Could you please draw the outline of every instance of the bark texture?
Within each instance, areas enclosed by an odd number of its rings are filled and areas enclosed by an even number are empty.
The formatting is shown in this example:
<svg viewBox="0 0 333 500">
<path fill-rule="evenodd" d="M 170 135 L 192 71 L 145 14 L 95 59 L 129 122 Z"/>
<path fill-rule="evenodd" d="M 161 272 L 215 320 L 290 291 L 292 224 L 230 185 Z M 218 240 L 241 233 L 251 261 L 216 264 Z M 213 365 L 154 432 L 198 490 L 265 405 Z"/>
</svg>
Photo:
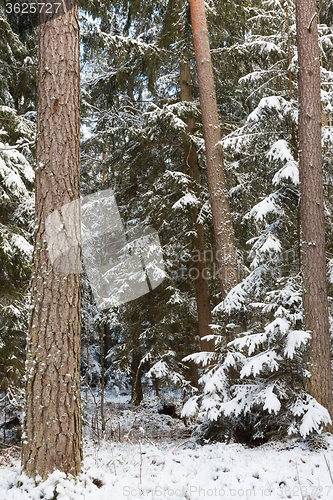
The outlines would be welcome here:
<svg viewBox="0 0 333 500">
<path fill-rule="evenodd" d="M 225 180 L 222 148 L 220 144 L 221 138 L 211 59 L 204 0 L 190 0 L 191 16 L 196 63 L 200 102 L 202 115 L 204 139 L 205 140 L 207 172 L 215 235 L 218 267 L 222 294 L 222 299 L 238 283 L 238 277 L 234 234 L 229 204 L 228 193 Z"/>
<path fill-rule="evenodd" d="M 80 376 L 79 366 L 80 352 L 80 275 L 71 273 L 65 274 L 55 271 L 49 258 L 46 241 L 45 222 L 49 214 L 80 197 L 79 172 L 79 142 L 80 132 L 79 105 L 80 91 L 78 6 L 63 0 L 64 14 L 47 21 L 40 20 L 39 31 L 38 93 L 36 200 L 36 220 L 32 288 L 32 310 L 27 343 L 26 382 L 26 408 L 22 449 L 23 468 L 27 475 L 34 478 L 38 474 L 44 479 L 56 469 L 75 475 L 79 472 L 81 461 Z"/>
<path fill-rule="evenodd" d="M 205 256 L 205 252 L 204 229 L 203 225 L 198 223 L 199 208 L 195 207 L 192 212 L 192 218 L 194 229 L 196 234 L 192 236 L 192 247 L 193 255 L 192 264 L 195 271 L 194 277 L 198 319 L 199 333 L 202 351 L 207 351 L 214 352 L 215 349 L 214 340 L 202 340 L 204 337 L 213 333 L 210 326 L 212 323 L 212 318 L 210 302 L 210 296 Z M 200 184 L 200 173 L 197 155 L 195 147 L 188 138 L 185 144 L 184 151 L 186 164 L 189 173 L 199 186 Z M 180 70 L 180 97 L 182 101 L 192 101 L 191 80 L 191 75 L 188 63 L 181 63 Z M 194 134 L 195 128 L 194 118 L 190 116 L 187 120 L 187 135 Z"/>
<path fill-rule="evenodd" d="M 299 161 L 301 190 L 300 213 L 301 232 L 300 236 L 301 260 L 304 290 L 304 311 L 306 328 L 312 333 L 309 351 L 309 370 L 312 376 L 308 379 L 307 386 L 309 393 L 333 415 L 332 384 L 330 358 L 330 347 L 326 267 L 325 236 L 321 136 L 320 68 L 316 10 L 316 0 L 296 0 L 296 17 L 298 60 L 299 67 L 298 74 L 299 100 Z"/>
</svg>

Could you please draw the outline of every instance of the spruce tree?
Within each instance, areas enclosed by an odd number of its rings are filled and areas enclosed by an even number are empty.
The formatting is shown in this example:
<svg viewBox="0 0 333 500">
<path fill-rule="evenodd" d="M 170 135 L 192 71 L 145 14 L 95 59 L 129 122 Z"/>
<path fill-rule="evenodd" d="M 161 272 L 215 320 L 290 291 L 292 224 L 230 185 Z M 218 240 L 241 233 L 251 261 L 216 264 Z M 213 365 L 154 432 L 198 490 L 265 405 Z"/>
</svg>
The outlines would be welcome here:
<svg viewBox="0 0 333 500">
<path fill-rule="evenodd" d="M 1 345 L 0 360 L 1 384 L 4 388 L 11 384 L 13 389 L 22 386 L 23 380 L 25 353 L 25 339 L 29 313 L 29 285 L 31 264 L 34 202 L 33 191 L 34 173 L 32 164 L 33 160 L 35 130 L 33 101 L 23 98 L 30 93 L 25 87 L 27 73 L 31 79 L 28 83 L 33 85 L 34 62 L 20 36 L 13 31 L 13 27 L 0 9 L 0 28 L 2 43 L 0 47 L 0 70 L 1 74 L 0 91 L 0 121 L 1 125 L 0 138 L 0 262 L 1 283 L 0 298 L 1 309 L 0 330 Z M 22 103 L 18 110 L 16 103 Z"/>
</svg>

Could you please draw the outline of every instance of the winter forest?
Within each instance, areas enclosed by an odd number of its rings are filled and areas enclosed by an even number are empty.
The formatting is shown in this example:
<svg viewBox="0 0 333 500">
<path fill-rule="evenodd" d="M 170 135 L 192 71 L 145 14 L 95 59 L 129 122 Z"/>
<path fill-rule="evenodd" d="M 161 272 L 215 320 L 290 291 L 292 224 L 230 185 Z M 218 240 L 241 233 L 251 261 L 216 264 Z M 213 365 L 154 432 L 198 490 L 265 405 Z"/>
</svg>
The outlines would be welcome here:
<svg viewBox="0 0 333 500">
<path fill-rule="evenodd" d="M 4 499 L 94 500 L 132 498 L 201 500 L 207 498 L 298 498 L 310 500 L 333 497 L 333 403 L 331 357 L 333 334 L 333 22 L 333 5 L 330 0 L 125 0 L 48 0 L 1 0 L 0 13 L 0 497 Z"/>
</svg>

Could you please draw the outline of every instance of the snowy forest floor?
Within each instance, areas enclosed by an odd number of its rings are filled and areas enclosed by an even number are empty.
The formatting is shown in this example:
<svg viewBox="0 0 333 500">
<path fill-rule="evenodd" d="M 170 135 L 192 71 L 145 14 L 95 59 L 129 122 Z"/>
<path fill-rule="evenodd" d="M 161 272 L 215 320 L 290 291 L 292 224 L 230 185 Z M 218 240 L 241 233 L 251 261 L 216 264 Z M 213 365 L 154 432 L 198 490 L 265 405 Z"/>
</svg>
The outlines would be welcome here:
<svg viewBox="0 0 333 500">
<path fill-rule="evenodd" d="M 305 500 L 333 499 L 333 436 L 325 435 L 320 440 L 326 445 L 314 450 L 308 443 L 291 439 L 281 442 L 268 443 L 255 448 L 233 443 L 219 443 L 200 445 L 191 436 L 192 427 L 186 427 L 181 419 L 160 412 L 171 412 L 169 402 L 163 404 L 158 398 L 146 398 L 139 408 L 131 409 L 126 396 L 106 397 L 107 409 L 105 413 L 106 430 L 102 438 L 97 411 L 100 402 L 97 396 L 90 394 L 87 403 L 83 393 L 84 457 L 82 472 L 77 479 L 66 479 L 64 474 L 57 471 L 46 480 L 37 485 L 21 473 L 18 447 L 3 449 L 0 453 L 0 499 L 14 499 L 101 500 L 142 499 L 203 500 L 208 498 L 229 500 L 233 499 L 292 498 Z"/>
</svg>

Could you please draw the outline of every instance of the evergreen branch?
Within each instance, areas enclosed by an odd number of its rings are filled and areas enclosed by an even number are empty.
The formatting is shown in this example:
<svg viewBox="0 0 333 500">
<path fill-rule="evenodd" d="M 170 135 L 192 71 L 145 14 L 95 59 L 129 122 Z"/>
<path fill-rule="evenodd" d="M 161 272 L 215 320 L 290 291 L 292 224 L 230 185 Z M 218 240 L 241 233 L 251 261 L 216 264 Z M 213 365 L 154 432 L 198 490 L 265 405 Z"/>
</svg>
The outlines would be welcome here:
<svg viewBox="0 0 333 500">
<path fill-rule="evenodd" d="M 33 141 L 29 141 L 21 144 L 17 144 L 13 146 L 4 146 L 4 147 L 0 145 L 0 153 L 1 151 L 10 150 L 17 150 L 18 148 L 22 148 L 35 144 L 36 141 L 34 139 Z"/>
</svg>

